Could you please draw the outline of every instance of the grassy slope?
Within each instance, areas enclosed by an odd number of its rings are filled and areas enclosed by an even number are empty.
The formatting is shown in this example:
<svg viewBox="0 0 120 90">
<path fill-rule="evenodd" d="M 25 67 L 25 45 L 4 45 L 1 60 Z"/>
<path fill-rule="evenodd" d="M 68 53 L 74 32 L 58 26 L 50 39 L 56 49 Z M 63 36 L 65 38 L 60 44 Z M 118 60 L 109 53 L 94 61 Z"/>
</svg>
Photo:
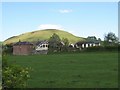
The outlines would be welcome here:
<svg viewBox="0 0 120 90">
<path fill-rule="evenodd" d="M 58 34 L 62 40 L 62 38 L 68 38 L 70 42 L 70 43 L 74 43 L 78 41 L 83 40 L 83 38 L 77 37 L 67 32 L 59 30 L 53 30 L 55 29 L 52 30 L 49 29 L 45 30 L 40 30 L 32 32 L 27 32 L 29 33 L 22 34 L 16 37 L 14 37 L 5 41 L 4 43 L 7 44 L 5 43 L 18 42 L 20 38 L 21 41 L 38 41 L 38 39 L 41 40 L 45 40 L 50 38 L 53 34 L 54 33 Z"/>
<path fill-rule="evenodd" d="M 15 61 L 18 64 L 25 66 L 31 67 L 34 69 L 31 74 L 31 78 L 28 83 L 28 87 L 32 87 L 51 88 L 59 88 L 63 87 L 76 88 L 104 88 L 117 87 L 118 78 L 118 58 L 117 53 L 108 52 L 105 52 L 101 53 L 83 53 L 69 54 L 65 54 L 47 55 L 42 55 L 26 56 L 20 57 L 22 56 L 8 56 L 8 60 L 11 62 Z"/>
</svg>

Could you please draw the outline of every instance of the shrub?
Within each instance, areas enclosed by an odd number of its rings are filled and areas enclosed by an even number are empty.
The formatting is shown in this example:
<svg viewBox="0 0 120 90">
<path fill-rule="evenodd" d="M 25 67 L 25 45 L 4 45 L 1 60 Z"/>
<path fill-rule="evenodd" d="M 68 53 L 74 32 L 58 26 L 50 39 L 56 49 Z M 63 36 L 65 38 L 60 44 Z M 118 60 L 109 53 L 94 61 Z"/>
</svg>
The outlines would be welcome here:
<svg viewBox="0 0 120 90">
<path fill-rule="evenodd" d="M 2 53 L 5 54 L 12 54 L 13 50 L 13 46 L 10 44 L 6 44 L 8 45 L 2 45 Z"/>
<path fill-rule="evenodd" d="M 105 48 L 104 46 L 105 50 L 110 51 L 118 51 L 118 46 L 105 46 Z"/>
<path fill-rule="evenodd" d="M 11 64 L 8 64 L 6 59 L 4 58 L 3 57 L 2 71 L 2 87 L 3 89 L 8 88 L 23 88 L 27 86 L 27 81 L 30 77 L 29 73 L 30 69 L 31 68 L 25 68 L 15 64 L 9 65 Z"/>
<path fill-rule="evenodd" d="M 100 46 L 93 46 L 95 47 L 90 47 L 86 48 L 85 52 L 86 51 L 104 51 L 104 47 Z"/>
<path fill-rule="evenodd" d="M 94 47 L 90 47 L 85 49 L 85 51 L 118 51 L 119 50 L 118 46 L 96 46 Z"/>
<path fill-rule="evenodd" d="M 118 45 L 118 50 L 120 53 L 120 45 Z"/>
</svg>

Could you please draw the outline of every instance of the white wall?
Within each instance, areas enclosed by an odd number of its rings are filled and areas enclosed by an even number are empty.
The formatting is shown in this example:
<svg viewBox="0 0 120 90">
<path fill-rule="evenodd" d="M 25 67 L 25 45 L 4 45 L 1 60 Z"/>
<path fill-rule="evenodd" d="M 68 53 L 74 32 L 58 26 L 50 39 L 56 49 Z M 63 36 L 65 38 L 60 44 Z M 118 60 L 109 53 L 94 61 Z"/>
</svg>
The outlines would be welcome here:
<svg viewBox="0 0 120 90">
<path fill-rule="evenodd" d="M 86 47 L 88 47 L 88 44 L 86 44 Z"/>
<path fill-rule="evenodd" d="M 36 49 L 37 51 L 40 51 L 40 50 L 48 50 L 48 47 L 46 47 L 46 45 L 48 46 L 48 44 L 43 44 L 36 47 Z M 43 45 L 45 45 L 45 47 L 43 47 Z M 42 46 L 42 47 L 41 47 Z"/>
<path fill-rule="evenodd" d="M 84 48 L 84 44 L 82 44 L 82 48 Z"/>
<path fill-rule="evenodd" d="M 93 45 L 94 46 L 96 46 L 95 42 Z"/>
<path fill-rule="evenodd" d="M 91 42 L 90 44 L 90 48 L 92 46 Z"/>
</svg>

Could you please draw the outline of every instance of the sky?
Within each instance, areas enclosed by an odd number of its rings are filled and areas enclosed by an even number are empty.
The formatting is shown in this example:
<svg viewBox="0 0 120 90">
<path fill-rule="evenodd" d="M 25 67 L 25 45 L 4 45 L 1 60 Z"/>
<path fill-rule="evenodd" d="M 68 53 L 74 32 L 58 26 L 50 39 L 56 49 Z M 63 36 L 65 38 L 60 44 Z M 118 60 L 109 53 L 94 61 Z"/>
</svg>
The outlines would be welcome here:
<svg viewBox="0 0 120 90">
<path fill-rule="evenodd" d="M 14 36 L 27 32 L 35 31 L 36 30 L 40 30 L 48 28 L 54 28 L 63 30 L 71 33 L 77 36 L 82 37 L 95 36 L 98 38 L 104 39 L 104 35 L 108 33 L 108 32 L 112 32 L 116 34 L 117 37 L 118 35 L 118 3 L 116 2 L 3 2 L 2 5 L 2 36 L 0 39 L 0 41 L 2 41 L 10 37 Z"/>
<path fill-rule="evenodd" d="M 3 2 L 119 2 L 119 0 L 0 0 Z"/>
</svg>

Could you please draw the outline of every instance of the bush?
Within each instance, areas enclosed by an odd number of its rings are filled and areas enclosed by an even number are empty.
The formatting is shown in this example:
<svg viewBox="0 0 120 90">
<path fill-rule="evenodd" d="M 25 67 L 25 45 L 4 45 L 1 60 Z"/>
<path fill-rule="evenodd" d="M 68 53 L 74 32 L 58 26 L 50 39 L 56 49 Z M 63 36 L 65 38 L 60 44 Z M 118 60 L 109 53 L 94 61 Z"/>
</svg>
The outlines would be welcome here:
<svg viewBox="0 0 120 90">
<path fill-rule="evenodd" d="M 118 51 L 118 46 L 105 46 L 105 48 L 104 46 L 105 50 L 110 51 Z"/>
<path fill-rule="evenodd" d="M 26 68 L 13 64 L 12 65 L 8 64 L 6 59 L 4 58 L 3 57 L 2 71 L 2 87 L 3 89 L 8 88 L 23 88 L 27 86 L 27 81 L 30 77 L 29 73 L 30 69 L 31 68 Z"/>
<path fill-rule="evenodd" d="M 11 45 L 3 45 L 2 48 L 2 53 L 5 54 L 12 54 L 13 50 L 13 46 Z"/>
<path fill-rule="evenodd" d="M 119 50 L 118 46 L 96 46 L 94 47 L 90 47 L 85 49 L 85 51 L 118 51 Z"/>
<path fill-rule="evenodd" d="M 85 52 L 86 51 L 103 51 L 104 49 L 104 47 L 100 46 L 93 46 L 95 47 L 90 47 L 86 48 Z"/>
<path fill-rule="evenodd" d="M 118 45 L 118 50 L 120 53 L 120 45 Z"/>
</svg>

